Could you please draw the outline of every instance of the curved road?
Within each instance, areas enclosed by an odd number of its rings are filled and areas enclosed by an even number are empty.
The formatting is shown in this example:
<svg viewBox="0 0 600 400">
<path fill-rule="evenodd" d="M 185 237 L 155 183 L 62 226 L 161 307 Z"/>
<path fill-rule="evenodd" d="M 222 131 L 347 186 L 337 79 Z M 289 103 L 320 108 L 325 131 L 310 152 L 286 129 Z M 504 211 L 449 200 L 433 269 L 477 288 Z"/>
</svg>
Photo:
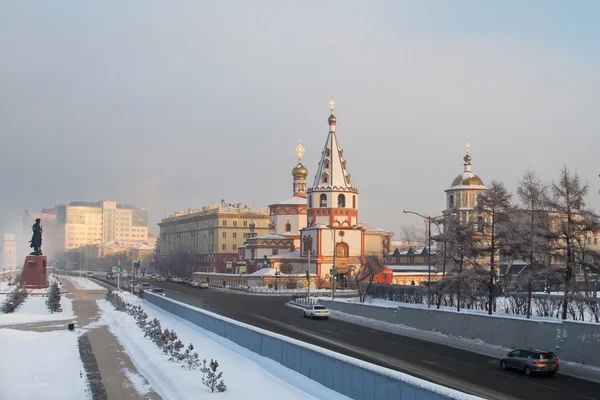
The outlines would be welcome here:
<svg viewBox="0 0 600 400">
<path fill-rule="evenodd" d="M 170 298 L 271 331 L 385 367 L 405 373 L 458 390 L 489 399 L 533 399 L 556 400 L 572 399 L 581 400 L 600 399 L 600 384 L 559 374 L 553 377 L 527 377 L 517 372 L 506 372 L 501 370 L 497 359 L 452 347 L 407 337 L 339 320 L 315 321 L 302 318 L 302 312 L 285 304 L 291 298 L 284 296 L 269 296 L 251 295 L 212 288 L 205 290 L 168 282 L 152 282 L 153 285 L 162 287 Z"/>
</svg>

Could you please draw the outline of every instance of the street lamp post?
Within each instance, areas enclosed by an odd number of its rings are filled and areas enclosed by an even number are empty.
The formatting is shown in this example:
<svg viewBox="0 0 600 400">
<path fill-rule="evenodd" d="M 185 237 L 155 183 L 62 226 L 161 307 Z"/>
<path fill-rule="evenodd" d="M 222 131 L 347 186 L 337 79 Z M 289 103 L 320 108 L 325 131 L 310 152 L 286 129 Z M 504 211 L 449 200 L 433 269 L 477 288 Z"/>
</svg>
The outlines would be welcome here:
<svg viewBox="0 0 600 400">
<path fill-rule="evenodd" d="M 432 240 L 431 231 L 431 225 L 432 219 L 436 218 L 440 218 L 441 216 L 432 217 L 423 215 L 419 213 L 404 209 L 403 213 L 409 214 L 413 214 L 419 216 L 423 218 L 427 221 L 428 227 L 428 307 L 430 309 L 432 300 L 431 297 L 431 244 Z"/>
</svg>

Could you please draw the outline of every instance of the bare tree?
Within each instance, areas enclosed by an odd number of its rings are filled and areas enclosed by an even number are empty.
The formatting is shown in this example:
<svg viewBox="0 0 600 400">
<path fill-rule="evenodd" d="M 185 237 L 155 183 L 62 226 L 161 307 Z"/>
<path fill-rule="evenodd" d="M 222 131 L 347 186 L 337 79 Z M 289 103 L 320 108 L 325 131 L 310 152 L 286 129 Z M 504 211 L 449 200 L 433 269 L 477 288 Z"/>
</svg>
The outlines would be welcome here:
<svg viewBox="0 0 600 400">
<path fill-rule="evenodd" d="M 418 232 L 415 226 L 401 226 L 400 238 L 407 246 L 415 248 L 423 245 L 425 241 L 425 236 Z"/>
<path fill-rule="evenodd" d="M 357 268 L 353 266 L 350 267 L 354 280 L 355 285 L 359 293 L 359 298 L 361 303 L 364 303 L 371 287 L 375 280 L 375 277 L 383 271 L 385 267 L 379 257 L 372 255 L 364 257 L 361 261 L 361 265 Z"/>
<path fill-rule="evenodd" d="M 590 226 L 588 216 L 594 214 L 586 208 L 585 199 L 590 185 L 581 183 L 579 176 L 576 172 L 571 172 L 567 167 L 563 167 L 558 180 L 551 185 L 551 197 L 548 202 L 549 207 L 557 214 L 554 223 L 554 232 L 557 238 L 555 242 L 557 249 L 562 251 L 565 256 L 564 281 L 564 293 L 561 317 L 567 320 L 568 309 L 573 287 L 573 277 L 576 267 L 576 261 L 577 241 L 586 236 L 590 233 Z"/>
<path fill-rule="evenodd" d="M 511 206 L 511 195 L 502 183 L 493 180 L 487 190 L 478 196 L 478 203 L 474 210 L 484 215 L 478 217 L 477 226 L 477 231 L 489 238 L 488 247 L 481 249 L 489 254 L 490 266 L 488 288 L 488 314 L 493 314 L 494 297 L 496 286 L 497 275 L 496 266 L 496 260 L 500 242 L 505 236 L 505 231 L 504 227 L 509 222 L 509 218 Z"/>
<path fill-rule="evenodd" d="M 284 263 L 281 263 L 279 268 L 282 274 L 291 274 L 293 271 L 293 266 L 291 263 L 287 262 L 282 262 Z"/>
</svg>

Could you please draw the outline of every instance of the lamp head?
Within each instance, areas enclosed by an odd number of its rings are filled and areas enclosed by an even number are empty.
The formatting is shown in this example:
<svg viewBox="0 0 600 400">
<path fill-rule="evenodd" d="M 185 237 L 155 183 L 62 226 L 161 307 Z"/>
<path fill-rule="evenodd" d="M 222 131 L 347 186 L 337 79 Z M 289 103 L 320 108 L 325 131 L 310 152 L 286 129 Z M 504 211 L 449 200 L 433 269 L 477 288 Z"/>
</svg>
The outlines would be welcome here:
<svg viewBox="0 0 600 400">
<path fill-rule="evenodd" d="M 405 210 L 404 208 L 403 213 L 407 213 L 410 211 L 406 209 Z"/>
</svg>

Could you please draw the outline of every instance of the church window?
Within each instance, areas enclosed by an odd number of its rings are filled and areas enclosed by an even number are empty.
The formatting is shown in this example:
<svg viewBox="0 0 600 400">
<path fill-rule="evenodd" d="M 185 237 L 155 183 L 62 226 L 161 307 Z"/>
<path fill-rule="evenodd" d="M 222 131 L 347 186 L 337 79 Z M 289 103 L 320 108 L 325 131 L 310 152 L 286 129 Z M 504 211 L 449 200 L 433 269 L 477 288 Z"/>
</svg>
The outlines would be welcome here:
<svg viewBox="0 0 600 400">
<path fill-rule="evenodd" d="M 356 197 L 354 194 L 353 197 L 352 204 L 353 204 L 352 208 L 355 209 L 356 209 Z"/>
<path fill-rule="evenodd" d="M 479 233 L 483 233 L 484 231 L 484 218 L 481 216 L 480 215 L 477 219 L 477 230 Z"/>
<path fill-rule="evenodd" d="M 320 197 L 320 207 L 326 207 L 327 205 L 327 195 L 325 194 L 321 194 Z"/>
<path fill-rule="evenodd" d="M 326 157 L 330 157 L 331 153 L 330 149 L 328 147 L 326 150 Z"/>
<path fill-rule="evenodd" d="M 291 225 L 288 221 L 285 226 L 285 230 L 286 232 L 290 232 L 291 230 Z"/>
<path fill-rule="evenodd" d="M 451 194 L 449 196 L 449 208 L 453 208 L 455 206 L 454 201 L 454 196 L 455 195 Z"/>
<path fill-rule="evenodd" d="M 324 183 L 328 183 L 328 177 L 326 173 L 324 173 L 322 178 L 323 182 Z"/>
<path fill-rule="evenodd" d="M 312 208 L 312 195 L 309 195 L 308 200 L 308 208 Z"/>
<path fill-rule="evenodd" d="M 329 167 L 329 161 L 325 161 L 324 164 L 324 168 L 328 169 Z"/>
<path fill-rule="evenodd" d="M 345 208 L 345 195 L 343 194 L 339 194 L 338 197 L 338 208 Z"/>
<path fill-rule="evenodd" d="M 341 242 L 336 244 L 336 257 L 348 257 L 349 255 L 349 248 L 347 244 L 343 242 Z"/>
</svg>

